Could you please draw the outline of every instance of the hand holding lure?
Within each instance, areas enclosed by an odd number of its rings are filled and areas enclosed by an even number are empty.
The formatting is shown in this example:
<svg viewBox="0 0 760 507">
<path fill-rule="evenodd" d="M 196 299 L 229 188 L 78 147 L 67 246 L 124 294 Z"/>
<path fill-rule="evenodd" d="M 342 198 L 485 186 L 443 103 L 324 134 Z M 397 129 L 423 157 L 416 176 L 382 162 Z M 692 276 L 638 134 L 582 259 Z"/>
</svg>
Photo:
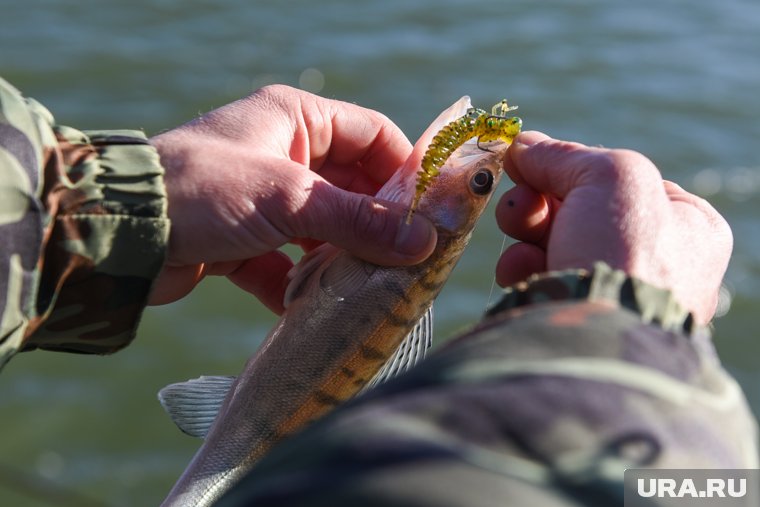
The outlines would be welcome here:
<svg viewBox="0 0 760 507">
<path fill-rule="evenodd" d="M 506 117 L 507 112 L 517 109 L 517 106 L 509 106 L 505 99 L 493 106 L 491 113 L 478 108 L 471 108 L 461 117 L 444 126 L 433 139 L 423 157 L 418 175 L 415 194 L 407 215 L 406 223 L 410 224 L 421 197 L 433 179 L 440 174 L 440 169 L 455 150 L 472 138 L 477 137 L 478 147 L 488 152 L 487 148 L 481 148 L 480 143 L 501 140 L 509 144 L 521 132 L 522 120 L 518 117 Z"/>
</svg>

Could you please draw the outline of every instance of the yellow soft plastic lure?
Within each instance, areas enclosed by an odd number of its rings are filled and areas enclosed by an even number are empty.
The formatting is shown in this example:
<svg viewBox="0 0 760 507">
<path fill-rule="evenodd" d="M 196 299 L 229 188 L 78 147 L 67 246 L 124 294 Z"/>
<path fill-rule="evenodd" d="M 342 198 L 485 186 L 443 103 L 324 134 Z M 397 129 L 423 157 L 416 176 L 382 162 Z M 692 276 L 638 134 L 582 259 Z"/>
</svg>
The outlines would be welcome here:
<svg viewBox="0 0 760 507">
<path fill-rule="evenodd" d="M 493 106 L 491 113 L 478 108 L 471 108 L 461 117 L 444 126 L 433 139 L 423 157 L 417 179 L 415 195 L 407 215 L 406 223 L 409 224 L 423 194 L 433 179 L 440 174 L 440 170 L 454 151 L 470 139 L 477 137 L 478 146 L 482 143 L 499 140 L 509 143 L 521 132 L 522 120 L 518 117 L 506 117 L 507 112 L 517 109 L 517 106 L 509 106 L 505 99 Z"/>
</svg>

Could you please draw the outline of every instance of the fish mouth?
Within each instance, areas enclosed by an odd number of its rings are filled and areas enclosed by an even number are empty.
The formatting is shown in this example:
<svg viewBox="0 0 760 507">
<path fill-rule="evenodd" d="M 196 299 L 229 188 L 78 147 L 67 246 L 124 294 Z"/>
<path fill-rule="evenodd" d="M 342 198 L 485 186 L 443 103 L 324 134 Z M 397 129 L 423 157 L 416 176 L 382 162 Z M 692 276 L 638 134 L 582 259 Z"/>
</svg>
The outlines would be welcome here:
<svg viewBox="0 0 760 507">
<path fill-rule="evenodd" d="M 437 184 L 428 190 L 428 199 L 420 205 L 420 212 L 433 222 L 440 236 L 449 237 L 461 236 L 463 232 L 470 231 L 474 228 L 479 218 L 487 207 L 490 200 L 496 192 L 503 172 L 501 161 L 506 151 L 507 144 L 500 142 L 485 143 L 479 147 L 474 142 L 461 147 L 461 152 L 453 154 L 448 166 L 443 168 Z M 490 188 L 485 193 L 472 185 L 479 173 L 488 171 Z M 445 190 L 448 187 L 455 187 L 456 191 Z"/>
<path fill-rule="evenodd" d="M 458 155 L 457 159 L 465 163 L 478 163 L 477 159 L 489 157 L 493 157 L 497 160 L 503 159 L 509 146 L 509 144 L 501 140 L 497 140 L 484 142 L 479 142 L 477 138 L 473 138 L 462 144 L 451 156 L 452 159 Z M 500 167 L 502 165 L 497 163 Z"/>
</svg>

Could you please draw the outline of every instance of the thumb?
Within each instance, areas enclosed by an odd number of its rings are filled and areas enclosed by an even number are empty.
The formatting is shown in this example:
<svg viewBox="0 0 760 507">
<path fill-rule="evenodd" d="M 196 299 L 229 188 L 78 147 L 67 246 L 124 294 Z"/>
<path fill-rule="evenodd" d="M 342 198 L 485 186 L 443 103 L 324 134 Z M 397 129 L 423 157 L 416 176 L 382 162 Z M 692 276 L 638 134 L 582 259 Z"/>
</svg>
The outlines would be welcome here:
<svg viewBox="0 0 760 507">
<path fill-rule="evenodd" d="M 294 231 L 294 236 L 311 238 L 328 242 L 344 249 L 367 261 L 382 265 L 410 265 L 420 262 L 429 256 L 435 247 L 437 235 L 433 224 L 420 214 L 416 214 L 411 224 L 406 224 L 406 206 L 341 189 L 323 180 L 313 181 L 308 198 L 299 212 L 302 218 L 297 221 L 300 230 Z"/>
<path fill-rule="evenodd" d="M 504 163 L 505 171 L 516 184 L 525 183 L 538 192 L 563 200 L 572 192 L 580 187 L 586 187 L 618 193 L 622 190 L 628 195 L 646 194 L 648 189 L 662 186 L 661 176 L 654 164 L 641 154 L 628 150 L 614 150 L 553 139 L 539 132 L 530 131 L 519 134 L 509 148 Z M 665 194 L 660 191 L 657 196 L 661 201 Z"/>
</svg>

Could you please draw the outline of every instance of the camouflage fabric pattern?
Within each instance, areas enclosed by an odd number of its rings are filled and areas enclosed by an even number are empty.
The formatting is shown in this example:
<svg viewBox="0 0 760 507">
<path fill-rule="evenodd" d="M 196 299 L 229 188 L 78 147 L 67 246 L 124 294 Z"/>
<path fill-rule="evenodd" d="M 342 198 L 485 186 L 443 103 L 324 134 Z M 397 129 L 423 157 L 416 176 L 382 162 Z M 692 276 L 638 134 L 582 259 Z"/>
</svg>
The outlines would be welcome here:
<svg viewBox="0 0 760 507">
<path fill-rule="evenodd" d="M 757 426 L 738 384 L 721 368 L 706 330 L 692 326 L 690 317 L 665 292 L 600 265 L 591 273 L 577 271 L 544 275 L 511 290 L 477 327 L 446 344 L 409 373 L 358 398 L 271 451 L 250 474 L 217 503 L 218 507 L 257 506 L 447 506 L 451 507 L 623 505 L 623 473 L 626 468 L 758 468 Z"/>
<path fill-rule="evenodd" d="M 572 270 L 549 274 L 536 275 L 505 290 L 502 299 L 487 312 L 486 316 L 493 316 L 511 308 L 550 301 L 573 299 L 586 299 L 590 301 L 612 301 L 639 314 L 643 321 L 655 323 L 664 329 L 692 334 L 697 330 L 691 314 L 680 306 L 669 290 L 657 287 L 628 276 L 620 270 L 613 270 L 605 263 L 597 262 L 592 273 L 585 270 Z"/>
<path fill-rule="evenodd" d="M 88 353 L 110 353 L 128 344 L 133 337 L 153 280 L 163 264 L 169 228 L 162 169 L 156 153 L 141 131 L 82 132 L 55 124 L 52 115 L 34 99 L 27 99 L 0 78 L 0 271 L 0 366 L 18 351 L 38 348 Z"/>
</svg>

